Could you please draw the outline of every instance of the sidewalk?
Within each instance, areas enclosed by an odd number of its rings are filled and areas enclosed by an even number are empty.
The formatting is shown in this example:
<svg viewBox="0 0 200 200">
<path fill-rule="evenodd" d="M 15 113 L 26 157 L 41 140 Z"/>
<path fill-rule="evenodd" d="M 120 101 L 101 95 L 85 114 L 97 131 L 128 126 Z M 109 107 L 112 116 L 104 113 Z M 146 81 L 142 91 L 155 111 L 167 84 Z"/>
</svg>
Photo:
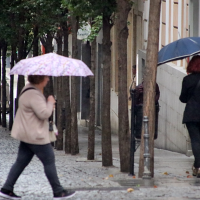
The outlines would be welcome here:
<svg viewBox="0 0 200 200">
<path fill-rule="evenodd" d="M 163 150 L 155 149 L 155 177 L 150 180 L 144 180 L 137 178 L 138 170 L 139 148 L 135 154 L 135 169 L 136 179 L 126 173 L 121 173 L 119 169 L 119 155 L 118 140 L 117 136 L 112 136 L 113 162 L 114 167 L 102 167 L 101 158 L 101 130 L 96 130 L 95 162 L 85 162 L 87 155 L 87 128 L 83 127 L 79 127 L 79 144 L 80 154 L 75 156 L 67 155 L 62 151 L 55 150 L 57 171 L 62 185 L 68 189 L 76 190 L 77 194 L 70 199 L 75 200 L 122 200 L 120 199 L 127 200 L 131 199 L 138 200 L 173 200 L 196 199 L 200 199 L 200 192 L 199 188 L 200 184 L 200 179 L 193 177 L 191 168 L 193 161 L 193 157 L 187 157 L 182 154 L 167 151 Z M 43 166 L 35 156 L 28 167 L 27 167 L 18 180 L 15 187 L 15 192 L 19 195 L 21 195 L 23 200 L 51 200 L 53 195 L 52 191 L 43 171 Z M 0 128 L 0 187 L 2 186 L 6 178 L 12 163 L 15 161 L 19 142 L 11 138 L 9 134 L 10 132 L 1 127 Z M 132 188 L 133 192 L 127 192 L 127 188 Z"/>
</svg>

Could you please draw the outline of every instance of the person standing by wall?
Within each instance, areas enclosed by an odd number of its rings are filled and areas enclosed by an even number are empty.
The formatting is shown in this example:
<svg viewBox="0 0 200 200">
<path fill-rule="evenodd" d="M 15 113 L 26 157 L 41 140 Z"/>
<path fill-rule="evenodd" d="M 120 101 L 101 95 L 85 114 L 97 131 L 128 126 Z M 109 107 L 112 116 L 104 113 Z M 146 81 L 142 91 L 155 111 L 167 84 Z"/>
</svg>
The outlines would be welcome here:
<svg viewBox="0 0 200 200">
<path fill-rule="evenodd" d="M 196 54 L 191 60 L 188 65 L 187 70 L 188 75 L 184 77 L 184 78 L 182 82 L 182 88 L 181 93 L 179 98 L 182 103 L 186 103 L 186 105 L 183 116 L 183 120 L 182 123 L 187 125 L 186 126 L 191 140 L 191 144 L 194 157 L 194 163 L 192 167 L 193 176 L 198 176 L 196 177 L 200 178 L 200 56 Z"/>
<path fill-rule="evenodd" d="M 135 135 L 136 139 L 141 139 L 142 126 L 143 118 L 143 81 L 142 83 L 137 86 L 136 85 L 135 92 Z M 159 107 L 159 103 L 158 101 L 160 96 L 160 92 L 158 84 L 156 82 L 156 86 L 155 103 L 155 130 L 154 139 L 157 139 L 158 135 L 158 117 Z"/>
</svg>

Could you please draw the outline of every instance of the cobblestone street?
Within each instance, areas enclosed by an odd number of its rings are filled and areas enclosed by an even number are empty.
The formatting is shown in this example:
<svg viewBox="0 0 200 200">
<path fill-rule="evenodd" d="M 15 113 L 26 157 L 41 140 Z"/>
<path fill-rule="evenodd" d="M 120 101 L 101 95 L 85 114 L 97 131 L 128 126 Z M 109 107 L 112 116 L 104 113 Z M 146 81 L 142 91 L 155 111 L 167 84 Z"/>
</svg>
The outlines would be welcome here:
<svg viewBox="0 0 200 200">
<path fill-rule="evenodd" d="M 193 157 L 187 157 L 184 155 L 163 150 L 155 149 L 155 178 L 151 180 L 147 181 L 129 176 L 127 173 L 120 173 L 119 168 L 119 157 L 117 136 L 113 136 L 113 167 L 103 167 L 100 161 L 101 157 L 101 131 L 97 130 L 96 133 L 96 144 L 95 148 L 96 162 L 84 162 L 87 155 L 87 128 L 79 127 L 79 142 L 80 154 L 75 156 L 67 155 L 62 151 L 55 151 L 56 159 L 56 164 L 60 181 L 63 186 L 68 189 L 76 190 L 77 192 L 75 196 L 70 199 L 75 200 L 94 200 L 109 200 L 114 199 L 118 200 L 125 199 L 125 200 L 132 199 L 137 200 L 141 199 L 156 200 L 156 199 L 163 200 L 200 199 L 200 192 L 199 188 L 200 184 L 199 180 L 191 176 L 191 166 L 193 161 Z M 36 157 L 34 158 L 19 178 L 15 186 L 15 192 L 22 197 L 23 200 L 51 200 L 53 195 L 51 188 L 45 176 L 42 165 Z M 7 176 L 11 166 L 16 158 L 19 142 L 10 137 L 10 132 L 0 127 L 0 154 L 1 158 L 0 163 L 0 186 L 2 186 Z M 137 176 L 138 166 L 138 160 L 139 150 L 137 150 L 135 158 L 135 171 Z M 127 192 L 127 188 L 133 188 L 134 192 Z"/>
</svg>

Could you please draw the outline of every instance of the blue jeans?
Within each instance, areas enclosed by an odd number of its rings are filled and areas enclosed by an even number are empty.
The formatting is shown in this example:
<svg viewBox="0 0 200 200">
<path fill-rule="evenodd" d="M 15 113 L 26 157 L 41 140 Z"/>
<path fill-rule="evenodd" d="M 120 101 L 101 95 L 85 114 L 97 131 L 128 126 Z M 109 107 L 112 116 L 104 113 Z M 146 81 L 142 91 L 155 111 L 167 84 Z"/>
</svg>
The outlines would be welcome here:
<svg viewBox="0 0 200 200">
<path fill-rule="evenodd" d="M 196 168 L 200 168 L 200 123 L 198 122 L 187 122 L 186 125 L 187 128 L 190 136 L 192 149 L 195 160 L 194 161 L 194 167 Z"/>
<path fill-rule="evenodd" d="M 57 174 L 55 163 L 55 156 L 51 144 L 40 145 L 30 144 L 22 142 L 20 142 L 18 153 L 18 155 L 16 161 L 13 165 L 10 171 L 6 181 L 3 187 L 5 189 L 13 191 L 14 187 L 14 185 L 16 182 L 18 178 L 25 168 L 30 162 L 35 154 L 43 164 L 45 173 L 54 193 L 62 192 L 63 188 L 60 184 Z"/>
</svg>

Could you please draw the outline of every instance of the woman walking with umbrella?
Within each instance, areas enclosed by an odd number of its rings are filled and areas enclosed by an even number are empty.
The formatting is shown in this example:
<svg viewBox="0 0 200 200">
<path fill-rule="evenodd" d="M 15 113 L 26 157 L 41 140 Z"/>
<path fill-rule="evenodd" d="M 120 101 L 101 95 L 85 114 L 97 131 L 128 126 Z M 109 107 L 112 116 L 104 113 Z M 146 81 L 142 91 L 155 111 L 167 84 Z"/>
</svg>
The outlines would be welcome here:
<svg viewBox="0 0 200 200">
<path fill-rule="evenodd" d="M 80 60 L 66 57 L 53 53 L 50 53 L 22 60 L 14 66 L 10 72 L 10 76 L 15 74 L 27 76 L 30 83 L 23 88 L 19 100 L 19 107 L 16 115 L 11 134 L 15 138 L 20 140 L 20 144 L 17 159 L 11 169 L 7 179 L 0 192 L 0 196 L 12 199 L 21 199 L 21 197 L 17 196 L 13 191 L 15 183 L 22 172 L 32 159 L 35 154 L 43 164 L 45 173 L 53 191 L 54 199 L 66 199 L 71 197 L 76 193 L 64 190 L 59 181 L 58 178 L 55 165 L 55 157 L 50 141 L 48 122 L 48 119 L 51 115 L 54 108 L 55 100 L 53 96 L 49 96 L 46 100 L 43 94 L 43 90 L 49 80 L 49 76 L 92 76 L 93 74 L 86 64 Z"/>
<path fill-rule="evenodd" d="M 199 179 L 200 177 L 200 56 L 198 55 L 192 58 L 188 65 L 187 70 L 188 75 L 183 79 L 182 85 L 182 89 L 181 93 L 180 98 L 179 98 L 182 103 L 186 103 L 186 105 L 183 117 L 183 124 L 186 124 L 187 129 L 191 140 L 191 144 L 194 157 L 194 163 L 192 167 L 193 173 L 193 175 L 198 177 Z"/>
</svg>

